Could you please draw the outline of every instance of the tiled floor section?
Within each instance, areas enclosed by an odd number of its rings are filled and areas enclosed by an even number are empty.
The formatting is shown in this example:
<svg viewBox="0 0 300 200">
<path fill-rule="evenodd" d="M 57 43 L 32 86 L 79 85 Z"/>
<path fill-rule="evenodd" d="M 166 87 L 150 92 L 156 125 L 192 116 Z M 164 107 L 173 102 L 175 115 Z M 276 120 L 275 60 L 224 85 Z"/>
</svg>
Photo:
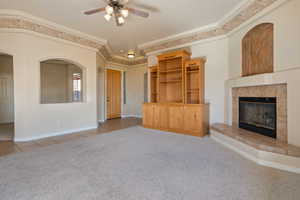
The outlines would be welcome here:
<svg viewBox="0 0 300 200">
<path fill-rule="evenodd" d="M 275 139 L 252 132 L 242 129 L 223 124 L 215 124 L 211 126 L 211 130 L 217 131 L 217 132 L 237 140 L 243 143 L 253 147 L 260 150 L 270 152 L 286 155 L 297 157 L 300 157 L 300 148 L 295 146 L 280 142 Z"/>
<path fill-rule="evenodd" d="M 62 136 L 51 137 L 49 138 L 33 141 L 32 142 L 16 143 L 9 141 L 0 141 L 0 156 L 8 155 L 9 154 L 13 153 L 29 151 L 46 146 L 48 146 L 52 144 L 58 144 L 73 140 L 77 140 L 84 137 L 91 137 L 100 134 L 108 133 L 112 131 L 126 128 L 138 125 L 141 125 L 142 123 L 141 119 L 135 118 L 124 118 L 122 119 L 117 119 L 109 120 L 104 123 L 101 123 L 98 129 L 80 132 Z"/>
</svg>

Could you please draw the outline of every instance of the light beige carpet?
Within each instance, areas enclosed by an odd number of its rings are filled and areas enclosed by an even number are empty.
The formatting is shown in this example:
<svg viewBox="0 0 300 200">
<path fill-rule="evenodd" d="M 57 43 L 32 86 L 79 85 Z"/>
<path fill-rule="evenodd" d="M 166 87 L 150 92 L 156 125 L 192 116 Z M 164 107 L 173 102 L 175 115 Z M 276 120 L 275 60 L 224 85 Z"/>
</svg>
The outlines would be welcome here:
<svg viewBox="0 0 300 200">
<path fill-rule="evenodd" d="M 167 133 L 136 127 L 116 131 L 111 133 L 55 145 L 39 149 L 33 152 L 20 153 L 0 158 L 0 199 L 7 200 L 203 200 L 300 200 L 300 175 L 259 166 L 224 147 L 216 143 L 208 137 L 203 139 L 187 136 Z"/>
</svg>

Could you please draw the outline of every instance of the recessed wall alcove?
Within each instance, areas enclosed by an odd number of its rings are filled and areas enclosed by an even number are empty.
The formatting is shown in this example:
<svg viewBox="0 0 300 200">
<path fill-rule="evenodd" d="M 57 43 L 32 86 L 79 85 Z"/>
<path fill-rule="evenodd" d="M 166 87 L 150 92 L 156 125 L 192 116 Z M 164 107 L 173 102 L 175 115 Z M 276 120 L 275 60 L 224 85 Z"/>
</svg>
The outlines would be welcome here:
<svg viewBox="0 0 300 200">
<path fill-rule="evenodd" d="M 271 73 L 275 70 L 273 68 L 274 58 L 274 48 L 273 50 L 274 44 L 274 25 L 271 23 L 263 23 L 256 26 L 249 31 L 244 37 L 242 41 L 242 76 L 249 76 L 259 74 L 267 73 Z"/>
</svg>

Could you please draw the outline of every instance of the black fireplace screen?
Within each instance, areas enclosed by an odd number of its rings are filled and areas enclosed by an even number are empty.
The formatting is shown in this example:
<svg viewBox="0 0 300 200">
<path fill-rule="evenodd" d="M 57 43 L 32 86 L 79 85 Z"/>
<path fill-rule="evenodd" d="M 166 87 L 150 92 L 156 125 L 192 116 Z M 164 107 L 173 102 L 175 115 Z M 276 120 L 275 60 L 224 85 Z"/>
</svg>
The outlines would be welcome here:
<svg viewBox="0 0 300 200">
<path fill-rule="evenodd" d="M 239 100 L 239 127 L 242 128 L 271 137 L 276 138 L 276 98 L 266 98 L 240 97 Z"/>
</svg>

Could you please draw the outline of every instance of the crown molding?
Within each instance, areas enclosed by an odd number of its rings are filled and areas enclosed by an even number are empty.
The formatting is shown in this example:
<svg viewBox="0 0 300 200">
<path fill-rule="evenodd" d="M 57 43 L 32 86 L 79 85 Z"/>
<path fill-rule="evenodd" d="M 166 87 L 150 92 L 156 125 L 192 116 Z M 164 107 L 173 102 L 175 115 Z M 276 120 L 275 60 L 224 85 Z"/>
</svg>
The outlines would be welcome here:
<svg viewBox="0 0 300 200">
<path fill-rule="evenodd" d="M 177 34 L 166 37 L 156 40 L 151 41 L 140 45 L 137 47 L 140 49 L 147 49 L 149 47 L 169 41 L 171 41 L 182 38 L 183 37 L 190 35 L 194 35 L 196 33 L 203 32 L 211 30 L 213 30 L 218 27 L 218 23 L 214 23 L 212 24 L 191 30 L 187 31 Z"/>
<path fill-rule="evenodd" d="M 21 11 L 17 10 L 1 9 L 0 10 L 0 18 L 12 18 L 27 21 L 37 25 L 44 26 L 57 31 L 63 32 L 66 34 L 71 34 L 75 36 L 84 38 L 85 39 L 90 40 L 97 43 L 102 45 L 106 45 L 108 44 L 107 40 L 97 37 L 84 33 L 74 29 L 69 28 L 63 25 L 55 23 L 45 19 L 31 15 L 31 14 Z"/>
<path fill-rule="evenodd" d="M 135 65 L 147 63 L 147 58 L 143 57 L 139 57 L 133 60 L 122 57 L 121 56 L 113 55 L 109 52 L 109 47 L 105 46 L 103 46 L 99 51 L 103 57 L 104 57 L 107 62 L 118 63 L 124 65 Z"/>
<path fill-rule="evenodd" d="M 192 45 L 203 44 L 209 43 L 220 40 L 228 38 L 227 37 L 227 35 L 221 35 L 219 36 L 218 36 L 210 38 L 199 40 L 194 41 L 189 43 L 180 44 L 175 46 L 172 46 L 168 48 L 161 49 L 154 51 L 153 51 L 146 53 L 146 56 L 151 56 L 155 55 L 156 56 L 162 53 L 171 52 L 175 50 L 183 50 L 190 51 L 189 47 L 194 46 Z"/>
<path fill-rule="evenodd" d="M 231 34 L 252 18 L 260 13 L 265 10 L 271 10 L 289 0 L 244 0 L 219 21 L 215 23 L 202 27 L 164 38 L 142 44 L 137 47 L 147 55 L 148 55 L 166 50 L 170 50 L 175 48 L 179 48 L 198 43 L 205 42 L 225 37 Z M 107 62 L 116 63 L 123 65 L 138 65 L 147 63 L 147 58 L 143 57 L 140 57 L 133 60 L 125 58 L 120 56 L 114 55 L 107 40 L 95 37 L 81 32 L 49 21 L 29 14 L 21 11 L 0 9 L 0 28 L 5 29 L 21 29 L 41 34 L 58 39 L 65 40 L 69 42 L 92 48 L 96 48 L 102 56 Z"/>
<path fill-rule="evenodd" d="M 0 9 L 0 29 L 5 29 L 6 30 L 10 29 L 15 31 L 17 30 L 21 30 L 32 33 L 47 36 L 48 38 L 52 38 L 66 41 L 78 45 L 92 48 L 97 49 L 102 56 L 107 62 L 111 62 L 118 63 L 124 65 L 134 65 L 146 62 L 146 58 L 132 60 L 126 59 L 127 58 L 122 59 L 114 55 L 113 54 L 109 44 L 106 40 L 89 35 L 81 32 L 52 22 L 29 14 L 21 11 L 15 10 L 10 10 Z"/>
<path fill-rule="evenodd" d="M 224 25 L 235 17 L 239 14 L 254 2 L 256 0 L 242 0 L 238 5 L 233 8 L 233 9 L 217 22 L 217 27 L 220 27 Z"/>
<path fill-rule="evenodd" d="M 256 14 L 252 17 L 247 20 L 246 20 L 234 29 L 228 32 L 227 35 L 228 36 L 232 35 L 233 34 L 249 24 L 255 21 L 271 12 L 289 1 L 291 0 L 275 0 L 274 3 L 268 6 L 264 9 Z"/>
<path fill-rule="evenodd" d="M 171 49 L 177 47 L 181 47 L 196 43 L 200 41 L 214 38 L 218 38 L 222 36 L 226 36 L 256 15 L 266 9 L 272 5 L 275 5 L 273 9 L 280 5 L 289 0 L 244 0 L 238 5 L 218 22 L 201 28 L 200 29 L 196 29 L 179 34 L 175 35 L 169 37 L 139 45 L 139 48 L 144 51 L 148 55 L 154 52 L 160 52 L 167 49 Z"/>
<path fill-rule="evenodd" d="M 48 39 L 51 40 L 63 43 L 74 46 L 86 49 L 97 52 L 99 52 L 97 48 L 95 48 L 84 45 L 77 43 L 72 42 L 67 40 L 62 39 L 53 37 L 43 34 L 36 32 L 31 31 L 24 29 L 6 28 L 1 28 L 1 24 L 0 26 L 0 33 L 20 33 L 25 34 L 31 36 L 35 36 Z M 1 22 L 1 18 L 0 20 Z"/>
</svg>

